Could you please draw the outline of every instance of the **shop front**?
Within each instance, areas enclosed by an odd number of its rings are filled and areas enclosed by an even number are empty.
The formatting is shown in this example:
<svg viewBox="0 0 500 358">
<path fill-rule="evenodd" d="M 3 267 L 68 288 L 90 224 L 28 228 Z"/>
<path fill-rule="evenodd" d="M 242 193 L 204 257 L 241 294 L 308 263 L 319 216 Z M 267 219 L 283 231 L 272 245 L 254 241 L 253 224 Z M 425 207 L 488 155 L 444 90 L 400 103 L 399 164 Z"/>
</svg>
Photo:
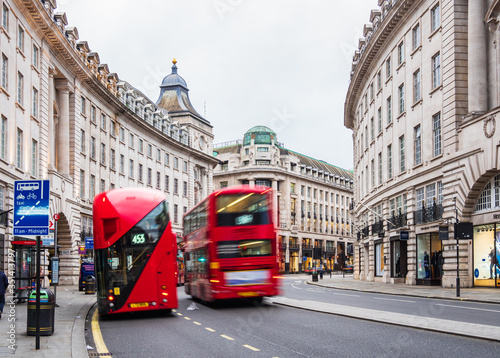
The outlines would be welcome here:
<svg viewBox="0 0 500 358">
<path fill-rule="evenodd" d="M 382 277 L 384 273 L 385 269 L 385 259 L 383 245 L 383 241 L 384 240 L 380 239 L 374 241 L 375 257 L 375 276 L 378 277 Z"/>
<path fill-rule="evenodd" d="M 394 282 L 399 283 L 404 283 L 406 278 L 407 272 L 407 240 L 401 239 L 401 235 L 398 235 L 390 237 L 390 252 L 391 258 L 390 263 L 391 265 L 390 270 L 391 278 L 395 279 Z"/>
<path fill-rule="evenodd" d="M 427 233 L 417 234 L 416 246 L 417 256 L 416 268 L 417 276 L 416 285 L 441 285 L 443 262 L 443 258 L 442 254 L 443 248 L 441 240 L 439 238 L 439 232 L 431 232 Z"/>
<path fill-rule="evenodd" d="M 474 226 L 473 249 L 474 275 L 474 286 L 493 287 L 500 287 L 500 224 L 492 224 Z"/>
<path fill-rule="evenodd" d="M 300 272 L 301 268 L 299 257 L 299 252 L 300 248 L 298 242 L 298 238 L 296 237 L 289 237 L 288 250 L 289 248 L 289 268 L 287 268 L 286 272 L 295 273 L 296 273 Z"/>
</svg>

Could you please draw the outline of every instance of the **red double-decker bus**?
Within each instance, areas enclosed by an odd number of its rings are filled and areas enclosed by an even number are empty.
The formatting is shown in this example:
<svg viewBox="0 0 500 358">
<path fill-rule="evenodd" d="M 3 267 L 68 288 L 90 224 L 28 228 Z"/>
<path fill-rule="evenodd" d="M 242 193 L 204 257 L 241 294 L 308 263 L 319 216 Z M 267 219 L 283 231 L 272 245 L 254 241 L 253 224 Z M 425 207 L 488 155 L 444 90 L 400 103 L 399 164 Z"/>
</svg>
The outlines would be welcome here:
<svg viewBox="0 0 500 358">
<path fill-rule="evenodd" d="M 98 312 L 100 315 L 149 310 L 170 310 L 177 307 L 176 277 L 177 265 L 177 249 L 176 238 L 171 229 L 166 198 L 162 192 L 143 188 L 120 188 L 99 194 L 94 198 L 93 213 L 94 241 Z"/>
<path fill-rule="evenodd" d="M 251 298 L 261 302 L 264 296 L 280 295 L 280 282 L 276 233 L 273 222 L 272 197 L 272 189 L 264 187 L 255 187 L 241 186 L 222 189 L 211 194 L 184 216 L 185 282 L 185 292 L 194 297 L 209 302 L 217 300 L 235 298 Z"/>
</svg>

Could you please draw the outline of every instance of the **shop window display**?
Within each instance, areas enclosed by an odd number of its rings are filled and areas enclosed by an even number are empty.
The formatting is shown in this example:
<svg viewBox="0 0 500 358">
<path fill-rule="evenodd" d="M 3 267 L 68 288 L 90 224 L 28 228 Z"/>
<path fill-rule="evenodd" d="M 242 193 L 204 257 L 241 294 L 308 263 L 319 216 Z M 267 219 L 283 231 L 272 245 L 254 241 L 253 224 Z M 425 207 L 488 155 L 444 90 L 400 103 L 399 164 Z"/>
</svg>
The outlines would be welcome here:
<svg viewBox="0 0 500 358">
<path fill-rule="evenodd" d="M 474 281 L 474 286 L 495 286 L 495 281 L 500 280 L 500 225 L 490 224 L 474 227 Z"/>
<path fill-rule="evenodd" d="M 417 279 L 421 280 L 432 281 L 440 280 L 442 276 L 443 257 L 442 256 L 442 244 L 437 233 L 431 233 L 427 234 L 423 234 L 417 235 Z"/>
</svg>

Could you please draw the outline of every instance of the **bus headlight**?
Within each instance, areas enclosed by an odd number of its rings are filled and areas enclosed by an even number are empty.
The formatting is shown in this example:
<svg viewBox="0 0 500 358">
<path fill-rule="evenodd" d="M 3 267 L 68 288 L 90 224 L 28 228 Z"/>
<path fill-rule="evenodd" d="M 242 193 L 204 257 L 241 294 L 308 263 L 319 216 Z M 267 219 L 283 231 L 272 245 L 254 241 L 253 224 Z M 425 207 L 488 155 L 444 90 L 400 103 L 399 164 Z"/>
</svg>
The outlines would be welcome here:
<svg viewBox="0 0 500 358">
<path fill-rule="evenodd" d="M 152 306 L 156 306 L 156 302 L 152 302 L 151 304 Z"/>
<path fill-rule="evenodd" d="M 168 301 L 165 297 L 162 301 L 165 303 L 169 302 Z"/>
</svg>

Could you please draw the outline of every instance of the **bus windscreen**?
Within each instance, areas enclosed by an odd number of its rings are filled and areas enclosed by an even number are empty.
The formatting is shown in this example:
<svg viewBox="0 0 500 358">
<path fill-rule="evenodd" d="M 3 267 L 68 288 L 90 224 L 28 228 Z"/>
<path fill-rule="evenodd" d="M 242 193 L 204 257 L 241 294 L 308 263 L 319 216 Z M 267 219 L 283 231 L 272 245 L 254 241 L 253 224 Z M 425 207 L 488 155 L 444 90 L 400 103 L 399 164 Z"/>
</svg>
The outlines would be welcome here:
<svg viewBox="0 0 500 358">
<path fill-rule="evenodd" d="M 253 193 L 247 194 L 236 194 L 220 195 L 216 197 L 217 226 L 239 226 L 262 225 L 270 224 L 269 212 L 270 208 L 270 204 L 267 196 L 263 194 Z"/>
<path fill-rule="evenodd" d="M 217 242 L 217 251 L 218 257 L 222 259 L 231 258 L 251 257 L 272 256 L 272 251 L 271 240 L 267 239 L 257 239 L 253 240 L 248 239 L 244 240 L 224 241 Z"/>
</svg>

